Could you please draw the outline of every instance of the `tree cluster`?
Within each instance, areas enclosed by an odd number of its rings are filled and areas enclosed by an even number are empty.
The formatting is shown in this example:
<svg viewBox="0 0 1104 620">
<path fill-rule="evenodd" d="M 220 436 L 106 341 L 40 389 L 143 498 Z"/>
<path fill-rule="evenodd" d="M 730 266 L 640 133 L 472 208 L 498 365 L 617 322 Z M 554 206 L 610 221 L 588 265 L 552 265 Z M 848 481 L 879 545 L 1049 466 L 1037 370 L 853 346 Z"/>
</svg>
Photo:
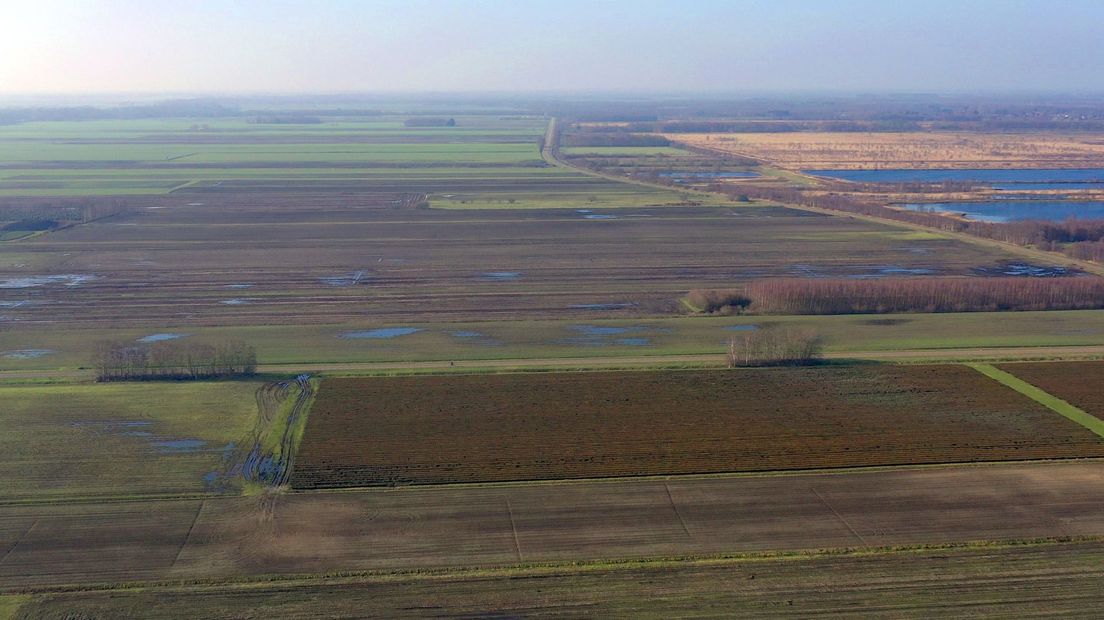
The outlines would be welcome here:
<svg viewBox="0 0 1104 620">
<path fill-rule="evenodd" d="M 727 360 L 729 367 L 801 365 L 810 365 L 819 361 L 822 355 L 822 340 L 816 332 L 810 329 L 775 326 L 768 326 L 764 328 L 747 332 L 730 339 Z"/>
<path fill-rule="evenodd" d="M 101 341 L 96 345 L 93 360 L 98 382 L 159 379 L 190 380 L 248 376 L 256 373 L 256 353 L 253 347 L 241 341 L 229 341 L 214 345 L 194 342 L 166 341 L 149 344 L 118 341 Z"/>
</svg>

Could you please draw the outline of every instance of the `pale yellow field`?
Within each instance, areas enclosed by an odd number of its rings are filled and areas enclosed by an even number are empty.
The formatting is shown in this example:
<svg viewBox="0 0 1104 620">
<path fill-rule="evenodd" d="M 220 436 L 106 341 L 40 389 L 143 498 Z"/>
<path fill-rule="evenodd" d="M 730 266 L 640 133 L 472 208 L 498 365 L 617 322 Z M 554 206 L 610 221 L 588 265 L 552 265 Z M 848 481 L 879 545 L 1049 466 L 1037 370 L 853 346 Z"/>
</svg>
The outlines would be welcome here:
<svg viewBox="0 0 1104 620">
<path fill-rule="evenodd" d="M 925 168 L 1059 168 L 1098 167 L 1104 160 L 1104 134 L 990 134 L 959 132 L 870 133 L 864 132 L 793 132 L 781 133 L 664 134 L 671 141 L 753 158 L 788 168 L 802 169 Z"/>
</svg>

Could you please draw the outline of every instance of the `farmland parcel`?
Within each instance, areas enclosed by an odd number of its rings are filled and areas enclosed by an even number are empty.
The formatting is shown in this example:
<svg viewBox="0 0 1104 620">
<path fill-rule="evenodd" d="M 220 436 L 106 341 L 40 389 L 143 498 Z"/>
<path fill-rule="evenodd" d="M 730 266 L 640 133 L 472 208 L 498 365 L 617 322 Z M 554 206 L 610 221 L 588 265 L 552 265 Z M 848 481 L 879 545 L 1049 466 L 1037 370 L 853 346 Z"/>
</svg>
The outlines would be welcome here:
<svg viewBox="0 0 1104 620">
<path fill-rule="evenodd" d="M 762 370 L 413 377 L 381 379 L 333 379 L 324 381 L 300 450 L 291 485 L 304 488 L 702 473 L 904 464 L 1104 456 L 1104 444 L 1097 436 L 968 368 L 959 366 L 893 366 Z"/>
</svg>

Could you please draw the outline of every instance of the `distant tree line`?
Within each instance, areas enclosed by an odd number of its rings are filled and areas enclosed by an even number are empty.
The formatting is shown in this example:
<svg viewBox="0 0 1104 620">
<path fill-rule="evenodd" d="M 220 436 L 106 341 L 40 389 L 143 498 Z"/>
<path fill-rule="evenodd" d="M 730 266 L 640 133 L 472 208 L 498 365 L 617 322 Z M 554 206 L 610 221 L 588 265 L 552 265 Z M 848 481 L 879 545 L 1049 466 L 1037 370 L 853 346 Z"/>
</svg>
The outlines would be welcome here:
<svg viewBox="0 0 1104 620">
<path fill-rule="evenodd" d="M 214 345 L 194 342 L 166 341 L 149 344 L 109 340 L 97 343 L 93 358 L 93 364 L 97 373 L 97 380 L 101 382 L 168 379 L 173 380 L 192 380 L 248 376 L 256 373 L 256 349 L 242 341 L 229 341 Z"/>
<path fill-rule="evenodd" d="M 1031 278 L 1026 277 L 995 277 L 991 278 L 925 278 L 839 279 L 785 278 L 757 280 L 740 289 L 698 289 L 690 292 L 686 300 L 699 311 L 724 314 L 802 314 L 813 315 L 890 313 L 1064 310 L 1104 308 L 1104 278 L 1092 277 Z"/>
<path fill-rule="evenodd" d="M 295 114 L 271 114 L 267 115 L 259 115 L 250 121 L 255 124 L 320 124 L 323 122 L 321 118 L 313 115 Z"/>
<path fill-rule="evenodd" d="M 420 117 L 414 117 L 404 121 L 404 127 L 455 127 L 457 124 L 454 118 Z"/>
</svg>

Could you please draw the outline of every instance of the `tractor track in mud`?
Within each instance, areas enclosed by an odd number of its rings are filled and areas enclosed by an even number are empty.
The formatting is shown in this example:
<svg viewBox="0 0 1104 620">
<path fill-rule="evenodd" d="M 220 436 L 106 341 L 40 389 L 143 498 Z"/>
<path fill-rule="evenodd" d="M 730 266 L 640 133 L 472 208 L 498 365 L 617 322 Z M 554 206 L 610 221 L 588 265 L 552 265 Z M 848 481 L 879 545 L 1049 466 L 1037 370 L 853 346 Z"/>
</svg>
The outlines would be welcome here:
<svg viewBox="0 0 1104 620">
<path fill-rule="evenodd" d="M 226 488 L 230 480 L 239 477 L 248 482 L 261 484 L 270 489 L 286 485 L 290 476 L 293 459 L 296 421 L 305 413 L 315 393 L 307 375 L 300 375 L 293 379 L 269 382 L 257 389 L 255 396 L 258 412 L 257 424 L 248 436 L 240 442 L 235 450 L 226 460 L 213 486 Z M 275 455 L 265 448 L 267 436 L 280 421 L 281 412 L 288 398 L 295 398 L 288 413 L 279 442 L 279 451 Z"/>
</svg>

